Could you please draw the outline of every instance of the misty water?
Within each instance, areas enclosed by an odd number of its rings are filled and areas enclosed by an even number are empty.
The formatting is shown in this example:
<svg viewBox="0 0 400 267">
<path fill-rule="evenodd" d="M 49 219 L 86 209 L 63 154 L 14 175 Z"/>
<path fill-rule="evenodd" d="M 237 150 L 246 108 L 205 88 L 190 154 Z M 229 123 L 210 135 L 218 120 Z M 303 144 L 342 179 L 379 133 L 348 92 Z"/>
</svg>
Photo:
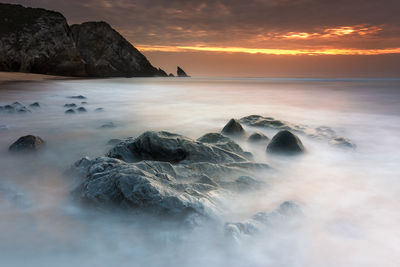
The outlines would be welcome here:
<svg viewBox="0 0 400 267">
<path fill-rule="evenodd" d="M 27 114 L 0 114 L 0 233 L 0 266 L 240 266 L 400 266 L 400 136 L 400 80 L 348 79 L 228 79 L 206 78 L 172 79 L 164 78 L 134 78 L 130 79 L 72 80 L 0 84 L 0 106 L 18 101 L 26 105 L 38 101 L 42 107 Z M 243 141 L 237 141 L 245 150 L 253 153 L 256 161 L 269 164 L 275 171 L 265 171 L 264 181 L 267 185 L 260 190 L 236 195 L 226 203 L 225 211 L 218 221 L 206 223 L 193 229 L 188 229 L 175 222 L 129 212 L 106 212 L 83 207 L 72 198 L 70 193 L 78 183 L 77 178 L 66 175 L 65 171 L 77 160 L 85 156 L 92 158 L 103 155 L 111 148 L 106 142 L 113 138 L 135 137 L 148 130 L 164 130 L 195 138 L 209 132 L 219 132 L 230 118 L 239 118 L 254 114 L 267 116 L 291 122 L 313 126 L 327 125 L 356 144 L 356 150 L 333 147 L 323 140 L 318 140 L 299 135 L 308 153 L 291 159 L 267 155 L 264 145 L 253 146 Z M 224 236 L 224 222 L 245 221 L 258 211 L 271 211 L 287 200 L 298 202 L 304 215 L 293 224 L 279 223 L 253 235 L 245 236 L 235 241 Z M 46 142 L 46 147 L 37 153 L 13 154 L 6 150 L 19 137 L 28 134 L 40 135 Z M 89 111 L 84 114 L 65 114 L 65 103 L 76 103 Z M 259 130 L 271 138 L 277 131 L 245 127 L 248 132 Z M 116 128 L 100 128 L 104 124 L 112 121 Z M 88 98 L 84 100 L 67 98 L 76 95 L 83 95 Z M 105 112 L 93 112 L 101 106 Z"/>
</svg>

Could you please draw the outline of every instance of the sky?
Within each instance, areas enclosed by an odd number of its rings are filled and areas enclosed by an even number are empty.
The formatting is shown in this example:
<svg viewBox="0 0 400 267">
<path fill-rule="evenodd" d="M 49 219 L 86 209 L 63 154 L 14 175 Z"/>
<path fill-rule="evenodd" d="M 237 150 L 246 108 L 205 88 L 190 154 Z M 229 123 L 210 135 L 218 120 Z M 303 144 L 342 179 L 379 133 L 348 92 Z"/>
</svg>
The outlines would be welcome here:
<svg viewBox="0 0 400 267">
<path fill-rule="evenodd" d="M 146 55 L 152 64 L 174 73 L 178 64 L 189 74 L 196 76 L 289 77 L 400 77 L 400 0 L 136 0 L 29 0 L 13 1 L 1 1 L 35 7 L 40 7 L 61 12 L 71 24 L 89 21 L 106 21 L 136 47 Z"/>
</svg>

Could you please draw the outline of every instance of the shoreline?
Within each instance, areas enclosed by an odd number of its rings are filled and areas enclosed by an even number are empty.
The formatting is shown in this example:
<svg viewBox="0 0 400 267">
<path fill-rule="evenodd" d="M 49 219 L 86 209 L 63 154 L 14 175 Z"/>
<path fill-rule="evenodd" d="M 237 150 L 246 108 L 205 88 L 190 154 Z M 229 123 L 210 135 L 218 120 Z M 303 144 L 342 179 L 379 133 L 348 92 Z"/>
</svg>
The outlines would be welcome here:
<svg viewBox="0 0 400 267">
<path fill-rule="evenodd" d="M 65 80 L 80 79 L 79 77 L 63 76 L 48 75 L 42 74 L 29 73 L 15 72 L 0 72 L 0 85 L 9 83 L 22 82 L 33 82 L 51 80 Z"/>
</svg>

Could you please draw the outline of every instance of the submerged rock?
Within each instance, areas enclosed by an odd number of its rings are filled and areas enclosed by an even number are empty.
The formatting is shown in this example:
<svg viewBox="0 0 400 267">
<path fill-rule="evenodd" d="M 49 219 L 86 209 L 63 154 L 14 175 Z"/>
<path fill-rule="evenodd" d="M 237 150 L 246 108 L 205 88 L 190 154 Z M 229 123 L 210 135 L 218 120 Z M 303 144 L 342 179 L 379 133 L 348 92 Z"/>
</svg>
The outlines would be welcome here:
<svg viewBox="0 0 400 267">
<path fill-rule="evenodd" d="M 235 119 L 231 119 L 224 127 L 221 132 L 222 132 L 222 134 L 234 136 L 243 136 L 245 133 L 245 131 L 240 123 Z"/>
<path fill-rule="evenodd" d="M 251 134 L 248 139 L 249 142 L 256 143 L 260 142 L 267 141 L 270 139 L 262 133 L 260 132 L 256 132 L 252 134 Z"/>
<path fill-rule="evenodd" d="M 329 127 L 325 126 L 313 127 L 305 125 L 298 124 L 294 124 L 289 122 L 275 119 L 271 117 L 265 117 L 257 115 L 249 115 L 251 116 L 244 117 L 239 120 L 242 123 L 249 126 L 256 127 L 279 130 L 285 130 L 305 135 L 312 138 L 321 139 L 326 139 L 331 144 L 336 146 L 340 146 L 354 148 L 357 146 L 348 139 L 337 135 L 335 131 Z"/>
<path fill-rule="evenodd" d="M 102 108 L 97 108 L 93 111 L 98 112 L 102 112 L 105 110 Z"/>
<path fill-rule="evenodd" d="M 78 106 L 74 103 L 69 103 L 71 104 L 65 104 L 64 107 L 73 108 L 77 107 Z"/>
<path fill-rule="evenodd" d="M 77 95 L 75 96 L 71 96 L 68 98 L 79 99 L 87 99 L 85 96 L 81 95 Z"/>
<path fill-rule="evenodd" d="M 31 108 L 40 108 L 40 104 L 37 102 L 35 102 L 31 104 L 28 106 Z"/>
<path fill-rule="evenodd" d="M 28 135 L 26 136 L 21 137 L 16 141 L 9 147 L 9 151 L 13 152 L 26 151 L 35 151 L 41 148 L 42 148 L 45 143 L 43 139 L 38 136 Z"/>
<path fill-rule="evenodd" d="M 77 111 L 81 113 L 86 113 L 87 111 L 84 107 L 80 107 L 76 109 L 78 110 Z"/>
<path fill-rule="evenodd" d="M 87 105 L 89 103 L 85 101 L 82 101 L 81 104 L 83 105 Z"/>
<path fill-rule="evenodd" d="M 297 136 L 289 131 L 284 130 L 279 132 L 274 136 L 269 144 L 268 144 L 267 148 L 267 152 L 277 154 L 285 154 L 289 155 L 294 154 L 299 154 L 304 152 L 305 150 L 301 141 Z"/>
<path fill-rule="evenodd" d="M 69 109 L 64 112 L 67 114 L 75 114 L 76 113 L 75 110 L 71 109 Z"/>
<path fill-rule="evenodd" d="M 117 126 L 112 122 L 108 122 L 104 124 L 100 127 L 103 128 L 114 128 Z"/>
<path fill-rule="evenodd" d="M 26 113 L 30 113 L 31 111 L 22 104 L 19 102 L 15 102 L 10 105 L 8 104 L 4 106 L 0 106 L 0 112 L 10 113 L 17 113 L 21 114 Z"/>
</svg>

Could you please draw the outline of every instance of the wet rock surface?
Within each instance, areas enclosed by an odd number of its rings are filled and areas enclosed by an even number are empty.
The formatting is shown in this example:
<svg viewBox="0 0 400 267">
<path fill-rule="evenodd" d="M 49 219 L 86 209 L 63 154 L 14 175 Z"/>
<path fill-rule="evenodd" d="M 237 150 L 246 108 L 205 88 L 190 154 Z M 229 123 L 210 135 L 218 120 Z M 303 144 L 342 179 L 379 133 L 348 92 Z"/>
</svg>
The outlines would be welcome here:
<svg viewBox="0 0 400 267">
<path fill-rule="evenodd" d="M 240 123 L 235 119 L 231 119 L 224 127 L 221 132 L 222 134 L 230 136 L 235 136 L 239 137 L 244 136 L 245 132 L 245 131 Z"/>
<path fill-rule="evenodd" d="M 93 159 L 83 158 L 75 163 L 73 169 L 83 177 L 84 181 L 74 191 L 74 195 L 83 202 L 97 206 L 106 207 L 110 205 L 135 210 L 143 210 L 160 214 L 169 213 L 182 215 L 195 214 L 210 218 L 217 216 L 223 208 L 222 198 L 234 192 L 259 188 L 263 183 L 260 176 L 262 172 L 269 170 L 269 165 L 252 162 L 239 154 L 243 150 L 231 144 L 226 146 L 220 142 L 230 143 L 225 137 L 214 134 L 206 135 L 198 139 L 213 143 L 198 141 L 176 134 L 165 132 L 147 132 L 136 138 L 129 138 L 120 142 L 104 157 Z M 224 148 L 218 147 L 217 143 L 226 147 Z"/>
<path fill-rule="evenodd" d="M 256 133 L 252 133 L 248 138 L 248 141 L 252 143 L 266 142 L 269 141 L 269 138 L 262 133 L 260 132 L 254 132 Z"/>
<path fill-rule="evenodd" d="M 9 147 L 9 151 L 13 152 L 30 151 L 36 151 L 43 147 L 45 143 L 43 139 L 38 136 L 29 135 L 21 137 L 16 141 Z"/>
<path fill-rule="evenodd" d="M 305 125 L 298 124 L 294 124 L 289 122 L 275 119 L 271 117 L 265 117 L 257 115 L 252 115 L 241 118 L 239 121 L 245 125 L 262 128 L 280 130 L 287 130 L 296 133 L 305 135 L 309 137 L 323 140 L 327 140 L 330 144 L 341 147 L 355 148 L 357 146 L 348 139 L 344 137 L 338 136 L 336 132 L 332 128 L 325 126 L 313 127 Z"/>
<path fill-rule="evenodd" d="M 274 136 L 270 142 L 267 147 L 267 152 L 275 154 L 292 155 L 304 153 L 305 151 L 304 147 L 300 139 L 294 134 L 289 131 L 285 130 L 279 132 Z"/>
</svg>

